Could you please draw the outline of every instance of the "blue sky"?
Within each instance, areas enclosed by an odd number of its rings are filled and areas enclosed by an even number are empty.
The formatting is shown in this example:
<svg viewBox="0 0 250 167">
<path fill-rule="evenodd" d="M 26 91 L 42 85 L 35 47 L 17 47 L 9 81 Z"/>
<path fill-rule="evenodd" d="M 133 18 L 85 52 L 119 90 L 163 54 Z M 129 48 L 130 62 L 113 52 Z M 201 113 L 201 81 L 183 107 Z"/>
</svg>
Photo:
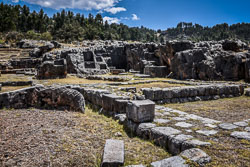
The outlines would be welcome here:
<svg viewBox="0 0 250 167">
<path fill-rule="evenodd" d="M 2 2 L 16 4 L 25 4 L 29 6 L 31 10 L 40 10 L 42 7 L 48 15 L 51 16 L 55 13 L 63 9 L 63 8 L 72 10 L 75 12 L 83 13 L 86 17 L 90 13 L 96 14 L 97 12 L 101 13 L 104 18 L 110 22 L 123 23 L 130 26 L 142 26 L 154 29 L 160 29 L 164 30 L 170 27 L 174 27 L 181 21 L 197 23 L 206 26 L 212 26 L 216 24 L 225 23 L 231 24 L 245 22 L 250 22 L 250 0 L 0 0 Z"/>
</svg>

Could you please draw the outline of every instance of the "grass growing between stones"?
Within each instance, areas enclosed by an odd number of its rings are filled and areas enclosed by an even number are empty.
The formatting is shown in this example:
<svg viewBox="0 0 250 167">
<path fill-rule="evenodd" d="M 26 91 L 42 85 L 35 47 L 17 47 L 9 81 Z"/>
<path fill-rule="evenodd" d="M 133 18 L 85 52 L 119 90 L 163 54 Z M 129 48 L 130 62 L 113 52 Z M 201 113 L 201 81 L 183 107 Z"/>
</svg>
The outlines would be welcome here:
<svg viewBox="0 0 250 167">
<path fill-rule="evenodd" d="M 149 142 L 136 138 L 137 137 L 132 138 L 124 131 L 123 126 L 119 124 L 111 118 L 99 114 L 87 108 L 85 114 L 73 112 L 61 111 L 53 111 L 32 109 L 26 110 L 1 110 L 0 115 L 0 136 L 1 140 L 0 151 L 0 166 L 7 165 L 13 166 L 17 165 L 24 166 L 83 166 L 90 167 L 99 166 L 101 162 L 101 159 L 106 139 L 115 139 L 124 140 L 125 144 L 125 165 L 138 164 L 150 164 L 151 162 L 161 160 L 170 156 L 166 151 L 156 146 Z"/>
<path fill-rule="evenodd" d="M 239 97 L 233 98 L 228 98 L 210 101 L 202 101 L 186 103 L 176 104 L 170 104 L 164 105 L 171 108 L 198 115 L 204 117 L 213 119 L 224 122 L 228 122 L 232 123 L 233 122 L 242 121 L 248 119 L 250 119 L 250 105 L 249 100 L 250 102 L 250 97 L 243 96 Z"/>
<path fill-rule="evenodd" d="M 156 83 L 143 84 L 139 84 L 125 85 L 120 86 L 123 87 L 136 87 L 137 89 L 138 92 L 141 88 L 150 88 L 154 87 L 159 88 L 164 88 L 179 87 L 184 86 L 186 85 L 178 84 L 172 84 L 161 82 L 154 82 Z"/>
<path fill-rule="evenodd" d="M 28 81 L 32 80 L 32 77 L 23 75 L 9 74 L 2 74 L 0 77 L 0 82 L 4 82 L 13 81 L 11 82 L 18 81 Z"/>
<path fill-rule="evenodd" d="M 2 90 L 0 92 L 1 93 L 12 91 L 13 91 L 25 88 L 30 87 L 28 86 L 6 86 L 2 87 Z"/>
</svg>

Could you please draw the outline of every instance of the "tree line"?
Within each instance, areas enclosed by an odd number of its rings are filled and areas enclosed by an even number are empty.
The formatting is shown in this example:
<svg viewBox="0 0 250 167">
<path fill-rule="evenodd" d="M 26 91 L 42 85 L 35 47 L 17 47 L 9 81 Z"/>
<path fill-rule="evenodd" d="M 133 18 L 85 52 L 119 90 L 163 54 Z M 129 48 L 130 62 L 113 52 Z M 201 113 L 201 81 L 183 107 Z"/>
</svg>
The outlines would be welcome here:
<svg viewBox="0 0 250 167">
<path fill-rule="evenodd" d="M 163 37 L 167 39 L 186 39 L 194 41 L 204 41 L 217 40 L 215 41 L 226 39 L 239 39 L 246 42 L 250 42 L 250 23 L 241 23 L 230 25 L 226 23 L 220 24 L 218 24 L 212 27 L 204 27 L 198 24 L 189 23 L 185 22 L 181 22 L 174 28 L 170 28 L 165 31 L 161 32 L 161 37 Z"/>
<path fill-rule="evenodd" d="M 4 4 L 3 1 L 0 5 L 0 38 L 7 40 L 19 40 L 23 38 L 32 39 L 53 40 L 51 39 L 67 42 L 98 39 L 105 40 L 122 40 L 143 41 L 147 41 L 154 42 L 158 40 L 156 33 L 156 31 L 143 27 L 129 27 L 123 24 L 108 24 L 108 22 L 103 20 L 103 18 L 101 14 L 94 15 L 90 14 L 86 17 L 82 14 L 79 13 L 75 14 L 71 11 L 62 10 L 61 12 L 58 12 L 51 17 L 48 16 L 42 9 L 38 12 L 34 11 L 30 11 L 29 7 L 25 6 Z"/>
</svg>

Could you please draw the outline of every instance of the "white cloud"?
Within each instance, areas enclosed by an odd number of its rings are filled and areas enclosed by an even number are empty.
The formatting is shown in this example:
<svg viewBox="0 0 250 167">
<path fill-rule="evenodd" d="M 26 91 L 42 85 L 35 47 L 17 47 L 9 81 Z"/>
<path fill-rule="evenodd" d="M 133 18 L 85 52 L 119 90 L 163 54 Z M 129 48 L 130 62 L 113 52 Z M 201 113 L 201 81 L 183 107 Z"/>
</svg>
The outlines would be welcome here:
<svg viewBox="0 0 250 167">
<path fill-rule="evenodd" d="M 116 24 L 120 23 L 121 20 L 115 17 L 108 17 L 106 16 L 102 19 L 105 21 L 103 22 L 108 21 L 109 24 L 116 23 L 118 23 Z"/>
<path fill-rule="evenodd" d="M 126 11 L 127 11 L 127 9 L 122 7 L 110 7 L 112 8 L 108 8 L 104 9 L 104 11 L 109 12 L 113 14 L 115 14 L 119 12 Z"/>
<path fill-rule="evenodd" d="M 97 10 L 101 10 L 111 8 L 115 6 L 120 0 L 21 0 L 28 3 L 35 4 L 45 7 L 47 7 L 56 9 L 67 8 L 71 8 L 89 10 L 93 10 L 91 9 Z M 13 0 L 14 2 L 18 2 L 18 0 Z"/>
<path fill-rule="evenodd" d="M 141 19 L 135 14 L 132 14 L 132 20 L 136 20 L 134 21 L 139 20 Z"/>
</svg>

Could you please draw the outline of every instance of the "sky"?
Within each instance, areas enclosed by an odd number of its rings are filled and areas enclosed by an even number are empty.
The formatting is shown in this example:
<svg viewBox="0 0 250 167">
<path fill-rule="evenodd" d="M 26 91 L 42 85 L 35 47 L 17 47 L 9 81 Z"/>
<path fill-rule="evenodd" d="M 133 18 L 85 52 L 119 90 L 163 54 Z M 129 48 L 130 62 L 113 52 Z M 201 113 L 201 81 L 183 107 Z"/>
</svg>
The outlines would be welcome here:
<svg viewBox="0 0 250 167">
<path fill-rule="evenodd" d="M 175 27 L 180 22 L 191 22 L 210 27 L 218 24 L 225 23 L 232 24 L 245 22 L 246 23 L 250 23 L 250 0 L 0 0 L 2 2 L 13 4 L 27 5 L 31 8 L 29 9 L 38 11 L 42 8 L 50 16 L 63 9 L 70 10 L 76 13 L 83 13 L 86 17 L 90 13 L 94 14 L 101 13 L 104 19 L 111 23 L 123 23 L 131 27 L 138 26 L 142 26 L 156 30 L 159 29 L 165 30 L 168 28 Z"/>
</svg>

